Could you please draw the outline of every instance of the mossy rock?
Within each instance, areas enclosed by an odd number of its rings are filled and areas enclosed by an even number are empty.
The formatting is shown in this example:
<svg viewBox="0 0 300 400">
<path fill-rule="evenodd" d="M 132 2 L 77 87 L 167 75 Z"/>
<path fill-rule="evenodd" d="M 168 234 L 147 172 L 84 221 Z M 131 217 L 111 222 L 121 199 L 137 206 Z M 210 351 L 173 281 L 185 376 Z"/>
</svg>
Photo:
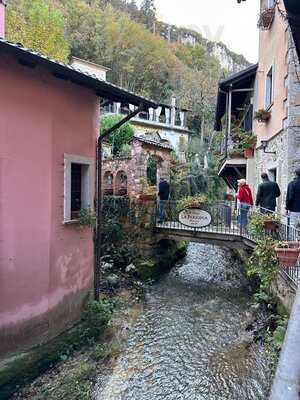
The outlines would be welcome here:
<svg viewBox="0 0 300 400">
<path fill-rule="evenodd" d="M 157 279 L 157 278 L 159 274 L 159 269 L 157 263 L 153 260 L 148 259 L 150 260 L 145 260 L 138 263 L 137 268 L 137 272 L 140 279 L 144 281 Z"/>
<path fill-rule="evenodd" d="M 286 308 L 282 303 L 282 302 L 278 300 L 277 305 L 277 311 L 278 315 L 280 315 L 282 317 L 286 317 L 290 314 L 289 313 Z"/>
<path fill-rule="evenodd" d="M 188 243 L 184 241 L 180 242 L 178 242 L 177 245 L 176 255 L 178 259 L 180 259 L 186 257 L 188 248 Z"/>
</svg>

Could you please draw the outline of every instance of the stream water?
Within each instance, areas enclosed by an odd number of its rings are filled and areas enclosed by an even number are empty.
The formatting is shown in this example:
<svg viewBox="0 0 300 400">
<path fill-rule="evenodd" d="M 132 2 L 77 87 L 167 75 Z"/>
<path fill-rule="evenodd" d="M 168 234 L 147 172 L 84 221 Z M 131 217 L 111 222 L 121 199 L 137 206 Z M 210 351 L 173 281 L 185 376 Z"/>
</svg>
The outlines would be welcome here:
<svg viewBox="0 0 300 400">
<path fill-rule="evenodd" d="M 243 281 L 238 266 L 227 251 L 213 246 L 191 244 L 186 259 L 177 264 L 170 274 L 163 279 L 149 291 L 144 311 L 137 321 L 130 334 L 126 350 L 120 357 L 110 376 L 100 376 L 96 400 L 254 400 L 267 399 L 272 375 L 268 358 L 262 346 L 252 343 L 251 334 L 246 332 L 245 328 L 249 319 L 249 308 L 250 300 L 243 286 Z"/>
</svg>

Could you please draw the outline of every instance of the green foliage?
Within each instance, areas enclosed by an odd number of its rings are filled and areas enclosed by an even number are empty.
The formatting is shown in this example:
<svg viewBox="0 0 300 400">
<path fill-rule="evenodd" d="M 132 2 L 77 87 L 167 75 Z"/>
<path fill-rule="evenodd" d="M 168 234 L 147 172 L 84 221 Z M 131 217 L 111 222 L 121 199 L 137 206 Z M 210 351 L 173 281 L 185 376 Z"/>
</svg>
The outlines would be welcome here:
<svg viewBox="0 0 300 400">
<path fill-rule="evenodd" d="M 200 208 L 208 204 L 208 199 L 206 195 L 198 195 L 196 196 L 189 196 L 178 201 L 177 204 L 177 209 L 180 211 L 186 208 Z"/>
<path fill-rule="evenodd" d="M 79 218 L 79 224 L 82 226 L 88 226 L 93 227 L 95 226 L 97 221 L 96 214 L 89 208 L 85 209 L 81 209 L 80 211 Z"/>
<path fill-rule="evenodd" d="M 138 213 L 134 203 L 130 203 L 129 199 L 125 198 L 118 198 L 105 196 L 104 200 L 103 209 L 103 214 L 105 217 L 102 222 L 102 247 L 101 251 L 103 256 L 109 255 L 110 259 L 113 261 L 116 268 L 123 269 L 131 263 L 132 263 L 137 256 L 136 235 L 134 229 L 129 230 L 125 228 L 126 221 L 132 223 L 132 228 L 138 223 L 137 219 Z"/>
<path fill-rule="evenodd" d="M 272 221 L 280 223 L 280 218 L 274 214 L 270 213 L 263 214 L 259 212 L 253 212 L 249 218 L 249 222 L 247 227 L 249 234 L 255 238 L 259 239 L 263 237 L 265 232 L 265 222 Z"/>
<path fill-rule="evenodd" d="M 248 260 L 246 264 L 246 269 L 248 277 L 258 278 L 260 282 L 260 291 L 268 294 L 270 290 L 271 283 L 276 276 L 278 272 L 278 261 L 274 249 L 276 242 L 271 238 L 269 237 L 263 240 L 259 240 L 257 245 L 254 250 L 251 256 Z"/>
<path fill-rule="evenodd" d="M 257 137 L 251 133 L 246 133 L 248 134 L 243 135 L 241 142 L 243 148 L 246 149 L 251 149 L 255 147 L 257 142 Z"/>
<path fill-rule="evenodd" d="M 155 156 L 151 156 L 148 158 L 147 165 L 147 182 L 149 186 L 153 186 L 157 185 L 157 175 L 158 161 L 156 157 Z"/>
<path fill-rule="evenodd" d="M 254 113 L 254 119 L 257 119 L 259 121 L 267 121 L 269 120 L 271 116 L 271 112 L 264 109 L 260 109 Z"/>
<path fill-rule="evenodd" d="M 157 264 L 152 260 L 143 260 L 138 263 L 137 268 L 138 275 L 141 280 L 146 281 L 155 279 L 158 273 Z"/>
<path fill-rule="evenodd" d="M 277 327 L 273 334 L 273 344 L 276 350 L 279 351 L 281 350 L 287 330 L 288 320 L 287 318 L 282 318 L 284 319 L 280 319 Z"/>
<path fill-rule="evenodd" d="M 103 302 L 90 301 L 87 305 L 83 313 L 82 318 L 85 328 L 82 330 L 81 335 L 82 338 L 86 338 L 87 340 L 91 339 L 96 338 L 103 332 L 109 321 L 111 317 L 112 311 L 112 305 L 108 302 L 101 301 Z"/>
<path fill-rule="evenodd" d="M 29 48 L 62 62 L 67 62 L 69 51 L 69 46 L 68 42 L 64 36 L 64 20 L 62 15 L 58 8 L 50 6 L 43 0 L 11 0 L 7 9 L 7 23 L 6 27 L 8 39 L 14 42 L 19 42 Z"/>
<path fill-rule="evenodd" d="M 122 151 L 124 145 L 128 145 L 134 137 L 134 129 L 130 123 L 125 123 L 122 127 L 118 129 L 109 136 L 109 143 L 113 146 L 113 155 L 120 155 Z M 106 115 L 101 118 L 100 129 L 100 135 L 115 125 L 123 119 L 123 117 L 118 115 Z"/>
<path fill-rule="evenodd" d="M 122 145 L 121 150 L 119 154 L 120 157 L 128 158 L 131 157 L 132 148 L 133 147 L 129 144 L 126 143 Z"/>
<path fill-rule="evenodd" d="M 141 20 L 146 26 L 149 29 L 153 29 L 154 24 L 156 20 L 156 10 L 154 0 L 143 0 L 140 10 Z"/>
</svg>

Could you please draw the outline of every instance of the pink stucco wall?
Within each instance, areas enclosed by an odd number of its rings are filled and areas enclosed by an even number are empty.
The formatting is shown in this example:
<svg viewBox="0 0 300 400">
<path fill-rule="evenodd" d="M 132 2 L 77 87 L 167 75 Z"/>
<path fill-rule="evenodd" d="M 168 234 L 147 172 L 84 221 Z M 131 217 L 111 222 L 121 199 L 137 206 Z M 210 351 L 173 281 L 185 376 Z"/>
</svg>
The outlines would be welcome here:
<svg viewBox="0 0 300 400">
<path fill-rule="evenodd" d="M 79 316 L 81 303 L 92 285 L 93 273 L 93 240 L 91 228 L 80 229 L 77 225 L 63 225 L 64 201 L 64 153 L 94 158 L 99 116 L 97 98 L 93 92 L 70 83 L 58 80 L 45 71 L 38 68 L 32 69 L 19 65 L 16 60 L 2 55 L 0 59 L 0 80 L 1 84 L 0 107 L 0 338 L 2 352 L 8 352 L 20 346 L 29 346 L 52 336 L 59 332 Z"/>
<path fill-rule="evenodd" d="M 265 89 L 267 73 L 272 65 L 274 66 L 274 99 L 273 104 L 269 109 L 271 112 L 271 119 L 266 123 L 262 123 L 254 122 L 254 131 L 258 136 L 259 139 L 269 139 L 280 132 L 283 128 L 283 122 L 287 115 L 287 110 L 285 106 L 285 101 L 287 98 L 287 91 L 285 85 L 285 80 L 287 73 L 286 55 L 288 46 L 286 31 L 287 25 L 276 10 L 276 15 L 270 30 L 260 31 L 259 52 L 259 63 L 256 81 L 256 89 L 255 110 L 257 110 L 265 108 Z M 279 5 L 280 9 L 284 10 L 284 5 L 283 0 L 279 0 Z M 266 5 L 266 0 L 261 0 L 261 8 L 264 9 Z"/>
</svg>

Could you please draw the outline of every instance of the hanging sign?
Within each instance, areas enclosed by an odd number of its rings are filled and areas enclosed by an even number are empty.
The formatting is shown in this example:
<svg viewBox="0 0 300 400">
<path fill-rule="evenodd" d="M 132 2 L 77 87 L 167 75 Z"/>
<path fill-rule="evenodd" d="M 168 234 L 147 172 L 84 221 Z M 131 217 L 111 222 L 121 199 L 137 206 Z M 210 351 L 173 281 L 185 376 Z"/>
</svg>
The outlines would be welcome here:
<svg viewBox="0 0 300 400">
<path fill-rule="evenodd" d="M 212 217 L 211 216 L 208 212 L 201 209 L 195 208 L 189 208 L 185 209 L 179 213 L 179 222 L 184 225 L 193 228 L 202 228 L 210 225 L 212 221 Z"/>
</svg>

